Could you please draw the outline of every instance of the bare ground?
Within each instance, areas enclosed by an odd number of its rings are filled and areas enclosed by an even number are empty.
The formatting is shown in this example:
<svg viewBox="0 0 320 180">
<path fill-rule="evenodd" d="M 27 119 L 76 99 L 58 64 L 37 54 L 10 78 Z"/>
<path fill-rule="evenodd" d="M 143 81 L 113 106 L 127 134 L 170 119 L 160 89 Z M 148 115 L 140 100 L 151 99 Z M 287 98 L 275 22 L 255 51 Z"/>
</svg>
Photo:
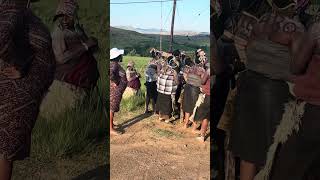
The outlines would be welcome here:
<svg viewBox="0 0 320 180">
<path fill-rule="evenodd" d="M 86 150 L 71 157 L 65 158 L 60 158 L 52 157 L 47 160 L 42 159 L 38 159 L 33 155 L 29 158 L 23 161 L 18 161 L 14 163 L 13 180 L 78 180 L 103 180 L 110 179 L 106 176 L 109 174 L 109 169 L 108 165 L 106 151 L 107 153 L 107 148 L 106 144 L 102 142 L 93 147 L 90 147 L 90 150 Z"/>
<path fill-rule="evenodd" d="M 154 115 L 152 116 L 141 115 L 143 111 L 138 111 L 130 113 L 120 113 L 115 116 L 120 127 L 124 127 L 125 134 L 118 136 L 112 136 L 110 140 L 110 146 L 111 150 L 110 155 L 110 174 L 112 180 L 122 180 L 133 179 L 133 180 L 166 179 L 201 180 L 210 179 L 210 138 L 204 143 L 200 142 L 195 139 L 196 135 L 192 134 L 190 129 L 185 130 L 179 122 L 175 125 L 157 121 L 158 117 Z"/>
</svg>

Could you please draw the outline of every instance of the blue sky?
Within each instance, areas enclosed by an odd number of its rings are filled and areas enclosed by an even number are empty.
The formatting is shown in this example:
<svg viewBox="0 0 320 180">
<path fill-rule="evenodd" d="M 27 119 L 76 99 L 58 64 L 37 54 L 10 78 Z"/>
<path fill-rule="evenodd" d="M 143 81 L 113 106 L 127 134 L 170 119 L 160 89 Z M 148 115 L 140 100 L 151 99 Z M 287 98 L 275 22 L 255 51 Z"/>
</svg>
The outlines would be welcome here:
<svg viewBox="0 0 320 180">
<path fill-rule="evenodd" d="M 155 3 L 135 4 L 110 4 L 110 26 L 132 26 L 136 28 L 151 28 L 160 29 L 161 23 L 161 5 L 160 1 Z M 175 30 L 187 30 L 201 32 L 210 32 L 210 0 L 177 0 L 177 8 L 175 22 Z M 173 2 L 163 2 L 162 7 L 163 29 L 170 30 Z M 110 0 L 110 3 L 116 3 L 144 1 L 151 1 L 149 0 Z"/>
</svg>

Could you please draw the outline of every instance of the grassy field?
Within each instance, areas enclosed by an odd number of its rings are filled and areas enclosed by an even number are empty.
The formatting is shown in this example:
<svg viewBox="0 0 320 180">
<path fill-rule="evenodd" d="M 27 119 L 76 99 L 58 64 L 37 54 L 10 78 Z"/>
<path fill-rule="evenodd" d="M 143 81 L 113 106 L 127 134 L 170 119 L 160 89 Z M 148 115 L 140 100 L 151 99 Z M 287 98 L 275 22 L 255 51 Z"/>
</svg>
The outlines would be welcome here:
<svg viewBox="0 0 320 180">
<path fill-rule="evenodd" d="M 99 68 L 100 76 L 97 87 L 93 91 L 90 96 L 85 99 L 84 103 L 80 103 L 75 109 L 67 109 L 64 113 L 52 118 L 44 118 L 41 114 L 35 125 L 35 126 L 32 136 L 32 142 L 31 157 L 38 159 L 49 159 L 59 157 L 64 157 L 73 155 L 92 145 L 98 139 L 105 139 L 107 134 L 107 121 L 103 114 L 103 106 L 102 102 L 105 101 L 107 88 L 106 81 L 107 76 L 106 53 L 109 43 L 108 30 L 109 18 L 107 5 L 104 1 L 82 0 L 78 0 L 79 6 L 80 7 L 78 15 L 80 19 L 80 22 L 84 27 L 88 35 L 98 38 L 100 49 L 96 54 Z M 52 20 L 57 6 L 57 0 L 47 0 L 32 4 L 32 8 L 36 15 L 39 16 L 52 32 L 53 24 Z"/>
</svg>

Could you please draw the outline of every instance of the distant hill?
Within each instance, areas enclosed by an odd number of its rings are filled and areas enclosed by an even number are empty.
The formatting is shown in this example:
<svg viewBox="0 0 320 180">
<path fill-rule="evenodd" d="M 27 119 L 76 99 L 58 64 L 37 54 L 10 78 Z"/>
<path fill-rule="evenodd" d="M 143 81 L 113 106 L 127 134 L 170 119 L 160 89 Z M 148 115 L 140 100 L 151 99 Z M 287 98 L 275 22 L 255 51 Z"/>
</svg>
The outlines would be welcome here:
<svg viewBox="0 0 320 180">
<path fill-rule="evenodd" d="M 110 48 L 115 47 L 125 49 L 125 54 L 130 54 L 144 56 L 149 56 L 149 50 L 153 47 L 159 49 L 160 44 L 160 40 L 159 35 L 149 34 L 144 34 L 133 31 L 121 29 L 113 27 L 110 27 Z M 209 35 L 205 34 L 199 34 L 201 35 L 189 36 L 185 36 L 175 35 L 174 38 L 173 48 L 182 50 L 186 51 L 190 51 L 194 52 L 197 48 L 203 48 L 209 56 L 210 39 Z M 164 35 L 162 38 L 162 48 L 165 52 L 169 50 L 170 36 Z"/>
<path fill-rule="evenodd" d="M 161 29 L 150 28 L 152 29 L 137 28 L 130 26 L 116 26 L 113 28 L 118 28 L 120 29 L 134 31 L 143 34 L 160 34 Z M 175 30 L 174 34 L 176 35 L 187 36 L 207 35 L 209 35 L 209 33 L 207 32 L 197 32 L 193 31 L 179 30 Z M 170 35 L 170 31 L 164 30 L 162 30 L 162 35 Z"/>
</svg>

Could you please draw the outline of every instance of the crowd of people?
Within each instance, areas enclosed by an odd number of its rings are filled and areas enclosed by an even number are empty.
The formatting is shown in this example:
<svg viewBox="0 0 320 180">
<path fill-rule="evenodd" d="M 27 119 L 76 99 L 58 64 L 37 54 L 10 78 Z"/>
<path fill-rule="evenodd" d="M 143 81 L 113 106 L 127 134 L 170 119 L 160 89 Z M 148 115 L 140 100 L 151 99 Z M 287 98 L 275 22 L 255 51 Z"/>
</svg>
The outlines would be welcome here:
<svg viewBox="0 0 320 180">
<path fill-rule="evenodd" d="M 192 132 L 199 135 L 198 139 L 204 142 L 207 134 L 208 125 L 210 118 L 210 64 L 203 49 L 195 50 L 194 60 L 184 52 L 180 52 L 180 50 L 176 50 L 171 53 L 163 52 L 152 48 L 150 51 L 151 59 L 148 63 L 144 73 L 145 77 L 145 84 L 146 89 L 145 102 L 145 113 L 152 113 L 158 116 L 160 122 L 170 123 L 179 119 L 186 129 L 193 125 Z M 120 65 L 125 51 L 113 47 L 110 51 L 110 104 L 110 134 L 115 135 L 121 134 L 121 131 L 115 129 L 113 122 L 114 113 L 119 111 L 122 98 L 129 97 L 139 92 L 141 84 L 140 81 L 141 76 L 134 67 L 134 62 L 130 61 L 127 66 L 126 70 Z M 150 101 L 152 107 L 149 109 Z M 202 125 L 199 131 L 199 125 Z"/>
<path fill-rule="evenodd" d="M 320 129 L 318 118 L 320 117 L 319 88 L 320 81 L 319 77 L 319 3 L 306 0 L 291 1 L 287 0 L 280 0 L 264 1 L 260 0 L 253 3 L 246 1 L 241 1 L 238 12 L 240 16 L 234 14 L 225 7 L 231 7 L 220 1 L 220 11 L 216 15 L 216 24 L 223 24 L 223 31 L 220 29 L 213 32 L 216 56 L 214 57 L 216 82 L 213 89 L 215 93 L 213 98 L 214 130 L 215 134 L 214 141 L 218 147 L 217 159 L 218 179 L 225 180 L 290 180 L 320 179 L 319 173 L 320 151 L 319 145 L 320 137 L 317 133 Z"/>
</svg>

